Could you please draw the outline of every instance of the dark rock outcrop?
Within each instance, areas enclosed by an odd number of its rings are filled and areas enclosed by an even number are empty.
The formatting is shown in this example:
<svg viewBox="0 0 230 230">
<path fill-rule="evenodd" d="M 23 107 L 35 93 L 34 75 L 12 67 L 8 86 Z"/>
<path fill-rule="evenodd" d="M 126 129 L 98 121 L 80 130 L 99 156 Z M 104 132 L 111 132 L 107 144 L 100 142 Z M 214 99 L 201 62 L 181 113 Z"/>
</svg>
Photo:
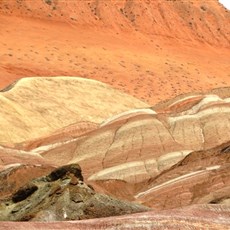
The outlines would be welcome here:
<svg viewBox="0 0 230 230">
<path fill-rule="evenodd" d="M 33 180 L 13 194 L 13 195 L 8 198 L 3 200 L 0 205 L 0 220 L 9 221 L 56 221 L 73 220 L 97 218 L 110 216 L 114 216 L 133 213 L 147 211 L 151 209 L 140 205 L 123 201 L 101 194 L 95 192 L 91 187 L 86 185 L 83 181 L 83 178 L 81 174 L 81 167 L 77 164 L 73 164 L 58 168 L 53 171 L 47 176 L 41 177 Z"/>
</svg>

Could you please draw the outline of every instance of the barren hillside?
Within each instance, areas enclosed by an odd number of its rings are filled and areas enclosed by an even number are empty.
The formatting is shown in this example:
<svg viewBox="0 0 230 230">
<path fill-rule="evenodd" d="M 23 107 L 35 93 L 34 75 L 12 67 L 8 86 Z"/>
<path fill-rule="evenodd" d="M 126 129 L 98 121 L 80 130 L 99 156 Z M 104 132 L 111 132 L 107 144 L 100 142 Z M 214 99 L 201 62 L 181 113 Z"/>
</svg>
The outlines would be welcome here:
<svg viewBox="0 0 230 230">
<path fill-rule="evenodd" d="M 229 229 L 230 223 L 230 40 L 230 12 L 216 0 L 30 0 L 0 0 L 0 221 L 0 229 L 164 229 Z"/>
<path fill-rule="evenodd" d="M 84 133 L 79 136 L 77 131 L 73 136 L 60 134 L 66 134 L 64 130 L 71 130 L 71 126 L 58 130 L 57 135 L 50 136 L 24 142 L 13 147 L 1 147 L 0 157 L 2 161 L 0 165 L 1 195 L 0 215 L 2 220 L 11 221 L 15 220 L 26 221 L 59 221 L 55 223 L 46 223 L 35 224 L 18 223 L 21 228 L 28 226 L 36 228 L 44 227 L 57 229 L 63 227 L 69 229 L 74 226 L 81 229 L 97 227 L 103 229 L 112 228 L 115 224 L 123 229 L 127 226 L 136 229 L 141 229 L 149 227 L 177 229 L 181 224 L 199 229 L 213 228 L 220 229 L 226 229 L 230 221 L 229 208 L 230 197 L 229 190 L 230 183 L 229 170 L 230 165 L 229 118 L 229 87 L 204 94 L 185 95 L 155 106 L 155 112 L 152 108 L 130 110 L 111 117 L 90 131 Z M 148 207 L 160 210 L 148 212 L 134 216 L 130 215 L 113 218 L 113 224 L 108 220 L 99 217 L 149 211 Z M 86 219 L 97 216 L 98 220 L 76 221 L 71 220 Z M 4 226 L 17 227 L 11 222 L 4 222 Z M 82 175 L 86 181 L 90 186 L 85 185 L 82 181 Z M 147 207 L 140 206 L 134 203 L 143 204 Z M 124 200 L 120 201 L 109 196 Z M 73 130 L 78 130 L 76 124 Z M 48 80 L 44 77 L 41 82 Z M 60 221 L 71 221 L 66 223 Z"/>
<path fill-rule="evenodd" d="M 27 76 L 53 76 L 57 75 L 76 76 L 95 79 L 108 83 L 117 88 L 152 104 L 185 92 L 206 90 L 211 88 L 229 85 L 229 58 L 230 14 L 217 0 L 211 1 L 198 0 L 154 1 L 124 0 L 92 1 L 78 1 L 38 0 L 33 2 L 28 0 L 16 1 L 1 0 L 0 5 L 0 25 L 1 39 L 0 44 L 1 56 L 0 69 L 1 79 L 0 86 L 4 87 L 16 79 Z"/>
</svg>

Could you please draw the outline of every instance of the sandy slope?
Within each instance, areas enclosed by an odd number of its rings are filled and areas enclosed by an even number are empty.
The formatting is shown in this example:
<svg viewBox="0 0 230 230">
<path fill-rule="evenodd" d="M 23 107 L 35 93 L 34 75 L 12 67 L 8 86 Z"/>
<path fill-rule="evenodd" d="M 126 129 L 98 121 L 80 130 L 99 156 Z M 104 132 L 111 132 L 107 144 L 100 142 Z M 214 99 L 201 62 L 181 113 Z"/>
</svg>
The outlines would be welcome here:
<svg viewBox="0 0 230 230">
<path fill-rule="evenodd" d="M 159 101 L 185 92 L 205 90 L 213 87 L 230 85 L 229 76 L 230 69 L 229 64 L 230 55 L 229 32 L 230 14 L 216 1 L 137 1 L 71 1 L 65 2 L 51 1 L 51 5 L 40 0 L 32 1 L 0 1 L 0 46 L 1 54 L 0 71 L 1 77 L 0 86 L 4 87 L 15 79 L 27 76 L 49 76 L 60 75 L 79 76 L 101 80 L 152 104 Z"/>
</svg>

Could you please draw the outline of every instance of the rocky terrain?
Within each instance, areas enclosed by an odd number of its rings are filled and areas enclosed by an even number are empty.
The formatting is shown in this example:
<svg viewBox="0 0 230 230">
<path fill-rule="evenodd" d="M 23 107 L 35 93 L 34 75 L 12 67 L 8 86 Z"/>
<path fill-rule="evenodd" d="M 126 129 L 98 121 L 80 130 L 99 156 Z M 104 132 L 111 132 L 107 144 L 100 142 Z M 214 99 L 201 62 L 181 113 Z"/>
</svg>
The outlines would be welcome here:
<svg viewBox="0 0 230 230">
<path fill-rule="evenodd" d="M 221 209 L 229 207 L 230 197 L 230 182 L 229 178 L 230 160 L 229 154 L 230 148 L 230 134 L 229 130 L 230 122 L 230 112 L 229 108 L 230 88 L 219 88 L 206 93 L 181 95 L 174 99 L 160 103 L 152 107 L 141 108 L 119 113 L 99 123 L 91 130 L 81 133 L 72 131 L 79 130 L 77 122 L 73 129 L 68 126 L 63 128 L 50 136 L 46 136 L 17 143 L 9 143 L 1 147 L 1 195 L 2 199 L 1 212 L 2 220 L 40 220 L 44 221 L 57 220 L 64 220 L 63 215 L 59 216 L 55 211 L 59 212 L 68 202 L 71 191 L 82 194 L 82 190 L 75 191 L 78 187 L 71 187 L 72 177 L 65 176 L 51 182 L 44 176 L 56 168 L 68 164 L 77 164 L 81 166 L 83 175 L 87 184 L 93 185 L 94 190 L 88 189 L 89 193 L 95 190 L 98 194 L 107 194 L 109 199 L 115 197 L 119 199 L 139 203 L 156 210 L 168 210 L 174 208 L 180 213 L 184 207 L 190 206 L 198 210 L 212 207 Z M 73 220 L 114 215 L 120 214 L 115 210 L 121 209 L 105 207 L 105 213 L 101 216 L 82 216 L 78 213 L 69 219 Z M 21 194 L 28 194 L 24 192 L 32 188 L 37 188 L 33 193 L 16 202 L 14 197 Z M 230 219 L 226 218 L 226 223 L 219 223 L 217 218 L 216 225 L 228 224 Z M 58 198 L 53 191 L 53 187 L 58 189 Z M 42 197 L 43 201 L 36 203 L 37 197 Z M 148 213 L 149 218 L 156 218 L 153 213 Z M 187 213 L 184 217 L 190 226 L 190 217 L 186 218 Z M 55 81 L 62 81 L 62 78 L 50 78 Z M 15 207 L 20 212 L 13 215 Z M 130 213 L 126 208 L 121 214 Z M 197 220 L 200 225 L 205 219 Z M 46 82 L 49 78 L 44 78 L 40 81 Z M 165 212 L 161 212 L 166 216 L 172 214 Z M 127 221 L 132 221 L 132 216 L 128 217 Z M 13 88 L 6 92 L 11 94 Z M 68 105 L 65 105 L 65 110 L 68 111 Z M 83 107 L 90 106 L 86 103 Z M 49 215 L 50 219 L 44 219 Z M 144 217 L 140 215 L 140 221 Z M 35 77 L 33 83 L 37 82 Z M 46 192 L 46 185 L 49 188 Z M 139 211 L 134 208 L 134 212 Z M 219 211 L 221 216 L 223 211 Z"/>
<path fill-rule="evenodd" d="M 165 205 L 165 202 L 172 202 L 171 195 L 165 193 L 165 187 L 170 187 L 170 182 L 175 189 L 175 181 L 179 185 L 187 180 L 189 186 L 193 186 L 190 180 L 194 180 L 195 184 L 198 176 L 201 183 L 210 180 L 206 177 L 213 172 L 219 171 L 218 176 L 227 177 L 229 166 L 229 155 L 221 152 L 229 146 L 230 134 L 229 130 L 230 122 L 229 97 L 230 93 L 229 88 L 225 88 L 216 92 L 216 94 L 206 94 L 188 95 L 161 106 L 157 105 L 155 111 L 154 108 L 134 110 L 117 115 L 101 123 L 100 127 L 90 132 L 74 138 L 57 139 L 51 143 L 42 143 L 43 139 L 36 141 L 37 147 L 34 143 L 31 150 L 31 142 L 18 144 L 21 148 L 15 151 L 24 151 L 30 154 L 37 154 L 53 164 L 59 165 L 73 163 L 79 163 L 83 170 L 84 177 L 101 191 L 110 193 L 124 199 L 133 200 L 137 199 L 150 206 L 162 208 L 171 207 L 184 206 L 183 199 L 190 204 L 194 201 L 193 192 L 187 187 L 187 192 L 181 190 L 181 194 L 177 192 L 177 200 L 173 194 L 174 199 L 172 204 Z M 160 202 L 148 201 L 149 197 L 157 197 L 151 194 L 155 187 L 162 187 L 164 194 L 167 198 L 161 199 L 163 203 Z M 224 181 L 220 187 L 228 192 L 229 181 Z M 167 185 L 168 186 L 159 186 L 158 180 Z M 156 189 L 159 198 L 158 189 Z M 190 201 L 187 196 L 191 197 Z"/>
<path fill-rule="evenodd" d="M 139 205 L 122 201 L 103 195 L 95 193 L 93 189 L 84 184 L 81 170 L 79 165 L 74 164 L 61 167 L 52 171 L 49 175 L 33 180 L 29 183 L 15 192 L 11 197 L 1 202 L 0 212 L 1 214 L 0 220 L 4 221 L 8 220 L 13 221 L 53 221 L 76 220 L 89 219 L 110 216 L 116 216 L 131 213 L 147 211 L 150 209 L 149 208 Z"/>
<path fill-rule="evenodd" d="M 134 229 L 138 230 L 159 229 L 171 229 L 175 230 L 180 229 L 199 229 L 203 230 L 210 229 L 229 229 L 229 221 L 230 213 L 229 206 L 223 205 L 199 205 L 195 206 L 187 207 L 180 209 L 175 209 L 163 211 L 154 211 L 122 216 L 104 218 L 87 220 L 77 221 L 55 222 L 41 223 L 43 222 L 18 222 L 16 227 L 14 222 L 1 222 L 2 229 L 17 229 L 21 230 L 26 228 L 29 229 L 98 229 Z"/>
<path fill-rule="evenodd" d="M 230 229 L 230 83 L 229 79 L 230 41 L 230 13 L 218 1 L 192 0 L 142 0 L 104 0 L 70 1 L 46 0 L 1 0 L 0 5 L 0 203 L 0 229 L 189 229 Z"/>
</svg>

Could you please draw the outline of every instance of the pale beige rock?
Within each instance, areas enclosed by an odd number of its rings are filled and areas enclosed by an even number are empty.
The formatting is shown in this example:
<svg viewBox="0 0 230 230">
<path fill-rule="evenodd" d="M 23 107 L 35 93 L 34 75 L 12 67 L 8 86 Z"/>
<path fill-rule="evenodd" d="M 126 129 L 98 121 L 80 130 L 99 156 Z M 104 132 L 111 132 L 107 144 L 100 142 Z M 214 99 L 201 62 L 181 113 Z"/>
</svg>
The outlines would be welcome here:
<svg viewBox="0 0 230 230">
<path fill-rule="evenodd" d="M 102 122 L 106 118 L 129 109 L 147 107 L 147 104 L 133 97 L 114 89 L 106 84 L 93 80 L 70 77 L 58 77 L 52 78 L 38 77 L 36 78 L 25 78 L 20 80 L 7 91 L 0 92 L 0 143 L 14 143 L 32 139 L 47 135 L 59 129 L 77 122 L 86 121 L 98 123 Z"/>
<path fill-rule="evenodd" d="M 76 140 L 76 149 L 72 152 L 72 160 L 69 162 L 77 162 L 81 164 L 86 175 L 91 175 L 96 172 L 90 179 L 95 179 L 98 175 L 98 180 L 105 179 L 121 179 L 132 183 L 136 179 L 131 179 L 133 173 L 139 176 L 139 181 L 156 176 L 162 171 L 167 169 L 182 159 L 189 153 L 195 150 L 209 149 L 226 142 L 230 139 L 230 134 L 229 130 L 230 126 L 230 104 L 224 100 L 219 104 L 213 103 L 213 100 L 205 101 L 205 107 L 208 107 L 188 115 L 189 111 L 186 111 L 176 114 L 161 115 L 163 114 L 152 115 L 143 113 L 143 114 L 133 112 L 133 116 L 119 120 L 110 121 L 108 125 L 103 126 L 99 129 L 92 132 L 91 134 Z M 196 104 L 191 109 L 192 112 L 197 105 Z M 127 173 L 118 173 L 119 169 L 122 171 Z"/>
</svg>

